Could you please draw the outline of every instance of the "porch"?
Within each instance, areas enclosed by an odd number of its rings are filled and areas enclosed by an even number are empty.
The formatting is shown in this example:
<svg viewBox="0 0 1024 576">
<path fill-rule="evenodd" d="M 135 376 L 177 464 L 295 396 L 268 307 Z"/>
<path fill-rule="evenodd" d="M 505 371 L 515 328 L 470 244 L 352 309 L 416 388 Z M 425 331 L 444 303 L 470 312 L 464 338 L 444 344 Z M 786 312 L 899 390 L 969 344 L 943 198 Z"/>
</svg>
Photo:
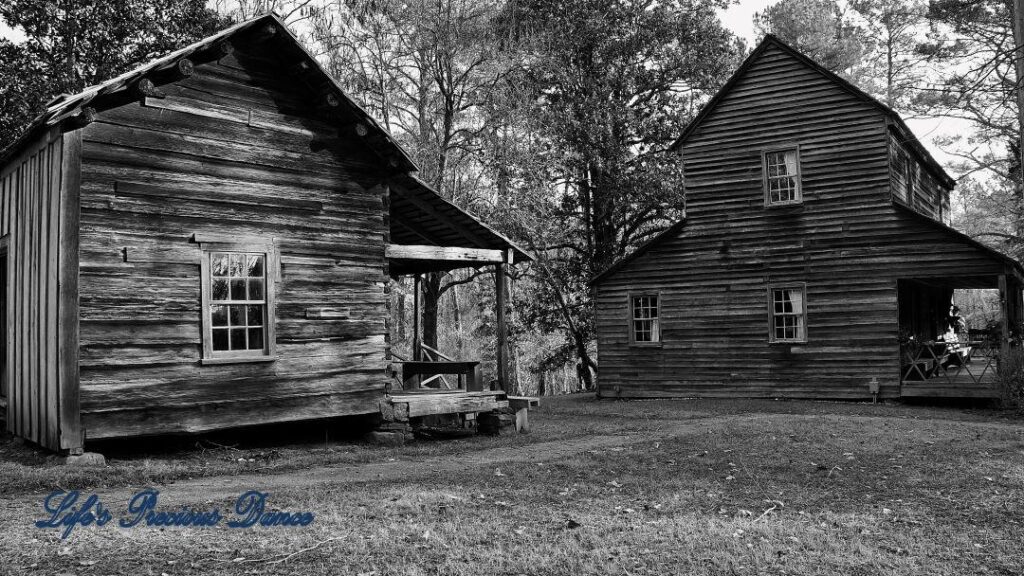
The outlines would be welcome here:
<svg viewBox="0 0 1024 576">
<path fill-rule="evenodd" d="M 994 339 L 962 341 L 954 345 L 943 343 L 925 344 L 901 343 L 901 383 L 900 396 L 912 398 L 998 398 L 997 373 L 999 362 L 999 346 Z"/>
<path fill-rule="evenodd" d="M 998 377 L 1001 360 L 1015 347 L 1020 345 L 1019 329 L 1024 311 L 1023 293 L 1024 279 L 1015 267 L 1008 266 L 1002 274 L 933 278 L 910 278 L 897 280 L 897 293 L 899 338 L 900 396 L 910 398 L 999 398 Z M 953 295 L 959 290 L 990 291 L 999 303 L 994 317 L 983 325 L 966 326 L 966 321 L 956 322 L 964 311 L 953 314 L 954 307 L 960 308 Z"/>
<path fill-rule="evenodd" d="M 511 296 L 507 269 L 516 263 L 531 261 L 530 256 L 503 236 L 441 197 L 423 182 L 411 176 L 401 176 L 392 181 L 389 193 L 390 236 L 386 249 L 388 274 L 392 280 L 411 277 L 413 281 L 412 343 L 403 355 L 388 345 L 389 383 L 384 411 L 386 420 L 402 421 L 435 416 L 454 416 L 465 425 L 478 414 L 510 407 L 508 376 L 507 302 Z M 424 275 L 466 268 L 483 270 L 494 278 L 495 366 L 493 377 L 485 381 L 481 358 L 459 358 L 430 346 L 422 342 L 423 282 Z M 512 397 L 512 403 L 522 403 Z"/>
</svg>

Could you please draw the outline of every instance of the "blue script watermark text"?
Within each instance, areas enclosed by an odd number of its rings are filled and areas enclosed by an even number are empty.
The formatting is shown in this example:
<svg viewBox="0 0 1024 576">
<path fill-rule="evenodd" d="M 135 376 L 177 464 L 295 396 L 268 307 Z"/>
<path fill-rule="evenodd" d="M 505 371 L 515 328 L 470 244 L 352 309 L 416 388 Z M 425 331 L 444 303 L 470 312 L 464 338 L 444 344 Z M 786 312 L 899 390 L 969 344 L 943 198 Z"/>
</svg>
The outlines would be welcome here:
<svg viewBox="0 0 1024 576">
<path fill-rule="evenodd" d="M 129 499 L 123 515 L 117 520 L 116 525 L 125 529 L 141 526 L 156 527 L 214 527 L 224 523 L 228 528 L 277 527 L 300 527 L 310 525 L 314 519 L 313 512 L 288 512 L 267 509 L 268 493 L 250 490 L 240 495 L 232 508 L 222 513 L 220 509 L 215 508 L 200 510 L 183 506 L 177 509 L 160 509 L 158 505 L 160 491 L 150 488 L 138 492 Z M 43 508 L 50 517 L 34 522 L 38 528 L 60 528 L 62 538 L 67 538 L 76 527 L 94 525 L 102 527 L 114 520 L 114 516 L 95 493 L 85 497 L 78 491 L 54 490 L 43 500 Z"/>
</svg>

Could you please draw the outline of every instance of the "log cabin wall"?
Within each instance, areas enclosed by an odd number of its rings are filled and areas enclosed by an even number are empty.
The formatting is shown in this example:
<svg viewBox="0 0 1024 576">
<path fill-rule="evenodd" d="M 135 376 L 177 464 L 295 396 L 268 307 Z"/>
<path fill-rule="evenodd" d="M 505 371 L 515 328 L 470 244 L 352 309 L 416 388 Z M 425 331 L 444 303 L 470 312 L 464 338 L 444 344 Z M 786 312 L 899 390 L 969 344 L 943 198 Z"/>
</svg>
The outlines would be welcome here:
<svg viewBox="0 0 1024 576">
<path fill-rule="evenodd" d="M 9 432 L 51 449 L 78 447 L 77 386 L 73 358 L 62 335 L 74 335 L 74 278 L 77 271 L 64 257 L 73 253 L 75 232 L 73 222 L 64 218 L 74 211 L 74 198 L 66 196 L 76 182 L 78 141 L 75 135 L 63 135 L 57 130 L 52 130 L 22 148 L 22 152 L 0 167 L 0 229 L 7 266 L 4 272 L 6 303 L 5 369 L 4 382 L 8 406 L 6 419 Z"/>
<path fill-rule="evenodd" d="M 378 159 L 357 142 L 337 141 L 338 127 L 317 110 L 314 98 L 273 57 L 272 51 L 237 46 L 233 54 L 211 63 L 197 64 L 193 76 L 159 87 L 166 95 L 99 111 L 98 119 L 84 130 L 81 206 L 81 404 L 87 439 L 156 434 L 376 412 L 384 388 L 385 300 L 383 199 L 387 193 Z M 202 364 L 201 251 L 192 234 L 270 239 L 278 249 L 280 266 L 276 282 L 276 361 L 215 365 Z"/>
<path fill-rule="evenodd" d="M 897 277 L 1001 273 L 1004 265 L 968 242 L 951 242 L 949 230 L 918 215 L 899 211 L 890 200 L 889 132 L 884 114 L 776 46 L 769 46 L 681 146 L 688 214 L 682 227 L 595 284 L 596 316 L 600 368 L 599 387 L 601 396 L 732 396 L 854 398 L 869 397 L 869 383 L 876 378 L 883 398 L 899 396 Z M 800 205 L 766 208 L 762 180 L 762 152 L 778 145 L 799 145 L 803 200 Z M 769 344 L 768 286 L 772 284 L 806 283 L 807 343 Z M 630 345 L 629 297 L 640 294 L 659 295 L 661 340 L 659 345 Z"/>
</svg>

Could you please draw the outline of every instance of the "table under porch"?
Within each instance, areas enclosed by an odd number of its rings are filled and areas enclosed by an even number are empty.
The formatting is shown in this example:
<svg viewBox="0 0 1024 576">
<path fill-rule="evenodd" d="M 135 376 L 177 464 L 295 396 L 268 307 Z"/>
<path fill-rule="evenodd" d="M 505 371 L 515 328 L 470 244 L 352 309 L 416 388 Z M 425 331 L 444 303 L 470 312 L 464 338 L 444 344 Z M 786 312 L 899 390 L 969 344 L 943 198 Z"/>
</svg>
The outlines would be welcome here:
<svg viewBox="0 0 1024 576">
<path fill-rule="evenodd" d="M 388 274 L 394 280 L 404 277 L 413 277 L 413 342 L 404 356 L 389 347 L 389 387 L 381 409 L 386 421 L 411 421 L 436 416 L 455 417 L 467 425 L 479 414 L 510 408 L 524 411 L 537 402 L 533 399 L 510 397 L 508 382 L 508 345 L 506 321 L 506 304 L 509 298 L 508 267 L 517 262 L 530 261 L 530 256 L 507 239 L 438 195 L 424 183 L 407 175 L 392 182 L 389 193 L 390 211 L 390 241 L 386 247 Z M 465 268 L 493 271 L 495 294 L 495 360 L 494 379 L 485 382 L 480 359 L 458 358 L 425 344 L 421 337 L 422 292 L 421 280 L 425 274 L 440 273 Z"/>
</svg>

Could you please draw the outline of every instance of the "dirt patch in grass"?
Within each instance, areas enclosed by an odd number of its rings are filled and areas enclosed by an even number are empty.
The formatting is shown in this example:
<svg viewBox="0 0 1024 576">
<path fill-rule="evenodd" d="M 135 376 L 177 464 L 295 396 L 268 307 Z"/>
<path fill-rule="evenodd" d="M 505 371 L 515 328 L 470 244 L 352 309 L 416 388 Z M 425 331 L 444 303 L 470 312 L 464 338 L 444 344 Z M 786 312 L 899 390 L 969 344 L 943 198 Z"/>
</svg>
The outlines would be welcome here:
<svg viewBox="0 0 1024 576">
<path fill-rule="evenodd" d="M 353 451 L 344 458 L 290 472 L 283 466 L 271 474 L 216 475 L 163 487 L 168 503 L 227 506 L 234 495 L 251 488 L 270 490 L 272 505 L 286 510 L 314 510 L 318 518 L 308 529 L 233 529 L 79 528 L 66 540 L 30 524 L 40 516 L 39 493 L 24 492 L 1 501 L 7 513 L 0 519 L 0 573 L 162 574 L 527 574 L 1023 574 L 1024 426 L 993 412 L 944 408 L 789 402 L 666 401 L 651 402 L 598 402 L 579 397 L 549 402 L 531 416 L 536 428 L 532 435 L 433 443 L 390 450 L 337 444 L 333 449 Z M 110 507 L 120 509 L 130 489 L 108 490 Z M 304 461 L 286 450 L 281 457 L 295 465 Z"/>
</svg>

